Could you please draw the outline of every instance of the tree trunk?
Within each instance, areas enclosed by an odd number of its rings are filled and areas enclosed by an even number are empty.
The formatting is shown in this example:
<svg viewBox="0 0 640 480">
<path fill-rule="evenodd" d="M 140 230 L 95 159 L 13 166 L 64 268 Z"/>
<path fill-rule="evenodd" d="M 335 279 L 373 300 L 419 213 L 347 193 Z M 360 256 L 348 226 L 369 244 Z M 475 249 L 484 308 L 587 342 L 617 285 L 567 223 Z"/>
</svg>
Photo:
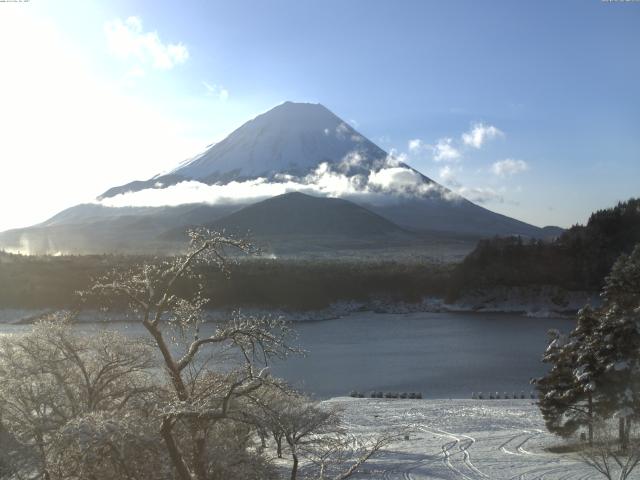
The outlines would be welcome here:
<svg viewBox="0 0 640 480">
<path fill-rule="evenodd" d="M 146 320 L 142 322 L 146 329 L 154 338 L 158 347 L 161 352 L 168 372 L 171 378 L 178 399 L 183 401 L 187 400 L 189 396 L 180 371 L 172 354 L 159 328 Z M 172 433 L 172 421 L 166 417 L 162 422 L 160 432 L 168 450 L 171 461 L 180 480 L 192 480 L 193 477 L 184 456 L 176 443 Z"/>
<path fill-rule="evenodd" d="M 282 458 L 282 438 L 277 436 L 274 436 L 275 439 L 277 447 L 277 456 L 278 458 Z"/>
<path fill-rule="evenodd" d="M 593 446 L 593 400 L 592 395 L 590 392 L 588 395 L 588 440 L 589 446 Z"/>
<path fill-rule="evenodd" d="M 292 451 L 293 462 L 290 480 L 296 480 L 297 476 L 298 462 L 298 458 L 294 448 Z"/>
<path fill-rule="evenodd" d="M 171 430 L 172 430 L 172 426 L 171 421 L 165 418 L 162 422 L 160 431 L 168 450 L 170 457 L 172 463 L 180 480 L 192 480 L 192 476 L 183 456 L 174 440 Z"/>
<path fill-rule="evenodd" d="M 197 431 L 191 434 L 194 439 L 194 465 L 195 475 L 198 480 L 207 480 L 207 467 L 206 444 L 206 440 L 203 432 L 201 437 Z M 197 426 L 193 429 L 196 430 Z"/>
<path fill-rule="evenodd" d="M 627 447 L 626 442 L 625 422 L 625 418 L 621 417 L 619 419 L 619 440 L 622 451 L 626 451 Z"/>
<path fill-rule="evenodd" d="M 40 453 L 42 465 L 42 475 L 45 480 L 50 480 L 51 476 L 48 470 L 48 465 L 45 447 L 44 446 L 44 441 L 42 435 L 37 435 L 38 448 Z"/>
<path fill-rule="evenodd" d="M 188 399 L 188 393 L 177 364 L 160 330 L 154 325 L 149 322 L 143 322 L 144 327 L 146 328 L 153 337 L 163 357 L 167 369 L 179 400 L 184 401 Z"/>
</svg>

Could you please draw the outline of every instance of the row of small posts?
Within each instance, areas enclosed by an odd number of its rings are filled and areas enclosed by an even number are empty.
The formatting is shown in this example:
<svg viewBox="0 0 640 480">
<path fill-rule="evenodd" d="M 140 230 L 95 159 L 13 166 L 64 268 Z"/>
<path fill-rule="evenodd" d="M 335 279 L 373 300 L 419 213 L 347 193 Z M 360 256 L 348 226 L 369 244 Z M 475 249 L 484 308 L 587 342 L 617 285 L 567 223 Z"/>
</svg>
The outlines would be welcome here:
<svg viewBox="0 0 640 480">
<path fill-rule="evenodd" d="M 349 395 L 354 398 L 364 398 L 368 396 L 370 398 L 382 398 L 405 399 L 422 399 L 423 397 L 421 392 L 389 392 L 373 391 L 366 395 L 364 393 L 356 391 L 351 391 Z M 519 394 L 515 392 L 512 393 L 504 392 L 501 395 L 500 392 L 491 392 L 487 394 L 480 392 L 472 392 L 471 399 L 524 399 L 528 398 L 532 399 L 536 399 L 537 397 L 536 393 L 532 391 L 527 395 L 523 390 Z"/>
<path fill-rule="evenodd" d="M 527 396 L 524 391 L 521 391 L 519 395 L 515 392 L 511 393 L 505 392 L 501 395 L 500 392 L 492 392 L 485 394 L 482 392 L 472 392 L 472 399 L 524 399 L 528 398 L 532 399 L 536 399 L 537 397 L 536 393 L 532 391 Z"/>
<path fill-rule="evenodd" d="M 370 398 L 383 398 L 406 399 L 422 399 L 423 397 L 421 392 L 393 392 L 371 391 L 368 396 Z M 358 398 L 365 398 L 365 394 L 357 391 L 352 391 L 350 394 L 351 397 Z"/>
</svg>

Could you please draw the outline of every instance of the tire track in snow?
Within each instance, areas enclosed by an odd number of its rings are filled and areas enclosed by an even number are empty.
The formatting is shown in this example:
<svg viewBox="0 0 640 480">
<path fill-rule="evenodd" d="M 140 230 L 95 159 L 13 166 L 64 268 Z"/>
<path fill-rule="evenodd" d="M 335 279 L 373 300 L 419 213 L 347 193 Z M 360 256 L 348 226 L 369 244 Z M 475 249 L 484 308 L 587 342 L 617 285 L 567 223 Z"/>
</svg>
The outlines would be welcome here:
<svg viewBox="0 0 640 480">
<path fill-rule="evenodd" d="M 393 423 L 400 421 L 405 424 L 413 424 L 414 429 L 429 434 L 432 438 L 424 437 L 424 444 L 432 454 L 423 456 L 403 459 L 383 474 L 385 480 L 415 480 L 425 478 L 432 478 L 468 480 L 488 480 L 489 478 L 519 480 L 596 480 L 596 475 L 586 471 L 583 465 L 565 456 L 561 457 L 540 450 L 540 440 L 545 444 L 546 432 L 527 424 L 487 431 L 473 437 L 436 428 L 431 424 L 436 416 L 432 413 L 413 408 L 399 415 L 393 415 Z M 473 462 L 474 457 L 480 460 L 481 471 Z M 411 447 L 413 454 L 419 453 L 415 449 L 417 445 Z M 437 447 L 441 441 L 439 454 L 435 454 Z"/>
<path fill-rule="evenodd" d="M 539 455 L 528 451 L 523 448 L 523 447 L 528 441 L 537 436 L 541 433 L 537 431 L 533 431 L 523 430 L 523 433 L 527 434 L 528 436 L 520 443 L 516 446 L 516 451 L 524 455 Z"/>
<path fill-rule="evenodd" d="M 465 478 L 470 478 L 455 468 L 451 463 L 450 458 L 452 454 L 448 453 L 457 445 L 459 450 L 463 455 L 463 462 L 470 471 L 482 478 L 491 478 L 476 467 L 471 460 L 471 456 L 469 450 L 476 442 L 475 438 L 462 434 L 458 434 L 464 441 L 457 437 L 453 434 L 440 429 L 427 430 L 423 425 L 417 425 L 421 430 L 435 435 L 446 436 L 454 439 L 453 444 L 447 443 L 441 446 L 444 456 L 443 460 L 448 468 L 457 472 Z M 426 418 L 423 413 L 416 409 L 410 409 L 405 415 L 412 417 Z"/>
<path fill-rule="evenodd" d="M 464 473 L 453 465 L 451 461 L 453 454 L 462 453 L 463 457 L 462 461 L 465 467 L 473 474 L 482 478 L 489 478 L 489 476 L 480 471 L 471 461 L 468 450 L 475 442 L 474 438 L 464 435 L 459 436 L 467 439 L 463 443 L 460 438 L 454 434 L 440 429 L 430 428 L 423 426 L 418 426 L 419 429 L 426 433 L 438 436 L 453 439 L 441 445 L 442 455 L 443 455 L 442 462 L 445 467 L 465 480 L 476 480 L 476 478 L 471 477 Z M 457 445 L 457 451 L 453 451 Z"/>
<path fill-rule="evenodd" d="M 459 442 L 459 449 L 463 452 L 463 461 L 467 466 L 471 470 L 481 477 L 486 478 L 490 477 L 481 471 L 472 463 L 470 454 L 469 449 L 476 443 L 476 439 L 470 436 L 461 434 L 460 437 L 467 439 L 463 442 Z"/>
<path fill-rule="evenodd" d="M 516 439 L 522 436 L 523 434 L 524 433 L 520 432 L 515 435 L 510 437 L 503 443 L 498 447 L 499 450 L 506 454 L 513 455 L 519 455 L 515 452 L 513 452 L 509 450 L 505 447 Z"/>
<path fill-rule="evenodd" d="M 521 472 L 514 476 L 509 478 L 508 480 L 539 480 L 543 479 L 546 475 L 559 472 L 566 472 L 566 467 L 538 467 L 536 468 L 532 468 L 523 472 Z"/>
<path fill-rule="evenodd" d="M 528 441 L 537 436 L 541 434 L 537 432 L 533 432 L 526 430 L 522 430 L 522 431 L 511 437 L 497 448 L 506 454 L 519 456 L 522 455 L 536 455 L 522 448 Z M 515 446 L 515 451 L 508 450 L 506 447 L 517 439 L 523 436 L 526 436 L 523 440 Z"/>
<path fill-rule="evenodd" d="M 383 480 L 396 480 L 399 474 L 403 480 L 414 480 L 414 476 L 412 475 L 412 471 L 425 466 L 436 461 L 438 459 L 433 455 L 426 454 L 423 459 L 403 462 L 400 462 L 400 465 L 396 465 L 389 469 L 381 472 Z"/>
</svg>

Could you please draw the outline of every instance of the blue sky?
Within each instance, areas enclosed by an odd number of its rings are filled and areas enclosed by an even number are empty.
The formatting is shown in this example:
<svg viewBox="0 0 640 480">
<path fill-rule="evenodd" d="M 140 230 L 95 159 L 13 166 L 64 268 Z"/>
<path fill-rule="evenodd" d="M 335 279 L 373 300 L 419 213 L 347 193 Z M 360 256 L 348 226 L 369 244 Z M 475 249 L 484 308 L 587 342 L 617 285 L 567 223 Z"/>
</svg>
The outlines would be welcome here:
<svg viewBox="0 0 640 480">
<path fill-rule="evenodd" d="M 640 2 L 564 1 L 308 1 L 160 2 L 156 1 L 52 2 L 33 1 L 22 4 L 0 3 L 0 60 L 4 66 L 0 86 L 0 132 L 0 159 L 4 173 L 0 181 L 0 202 L 23 205 L 0 217 L 0 229 L 32 224 L 74 204 L 87 201 L 113 185 L 152 176 L 217 141 L 245 121 L 285 100 L 320 102 L 385 149 L 408 155 L 409 163 L 427 175 L 491 209 L 538 225 L 583 223 L 591 212 L 640 193 Z M 496 133 L 465 143 L 463 135 L 479 128 Z M 444 160 L 436 160 L 438 143 L 445 142 L 455 153 Z"/>
</svg>

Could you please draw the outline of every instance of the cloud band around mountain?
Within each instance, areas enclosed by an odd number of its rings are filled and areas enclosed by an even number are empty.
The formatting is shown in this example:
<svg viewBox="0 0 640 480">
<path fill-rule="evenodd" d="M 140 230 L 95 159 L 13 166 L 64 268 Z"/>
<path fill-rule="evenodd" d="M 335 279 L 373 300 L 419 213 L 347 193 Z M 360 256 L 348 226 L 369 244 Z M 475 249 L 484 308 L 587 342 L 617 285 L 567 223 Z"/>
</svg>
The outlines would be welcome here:
<svg viewBox="0 0 640 480">
<path fill-rule="evenodd" d="M 242 181 L 232 181 L 223 185 L 210 185 L 194 180 L 187 180 L 167 187 L 158 182 L 154 188 L 127 192 L 101 200 L 102 205 L 115 207 L 134 206 L 168 206 L 192 203 L 225 204 L 237 204 L 255 201 L 294 191 L 320 196 L 357 199 L 375 204 L 395 203 L 408 198 L 435 195 L 446 200 L 456 200 L 458 196 L 403 164 L 393 157 L 389 157 L 380 168 L 372 170 L 358 169 L 360 158 L 357 152 L 353 152 L 339 163 L 334 165 L 324 162 L 306 176 L 300 177 L 280 174 L 271 179 L 263 177 Z"/>
</svg>

